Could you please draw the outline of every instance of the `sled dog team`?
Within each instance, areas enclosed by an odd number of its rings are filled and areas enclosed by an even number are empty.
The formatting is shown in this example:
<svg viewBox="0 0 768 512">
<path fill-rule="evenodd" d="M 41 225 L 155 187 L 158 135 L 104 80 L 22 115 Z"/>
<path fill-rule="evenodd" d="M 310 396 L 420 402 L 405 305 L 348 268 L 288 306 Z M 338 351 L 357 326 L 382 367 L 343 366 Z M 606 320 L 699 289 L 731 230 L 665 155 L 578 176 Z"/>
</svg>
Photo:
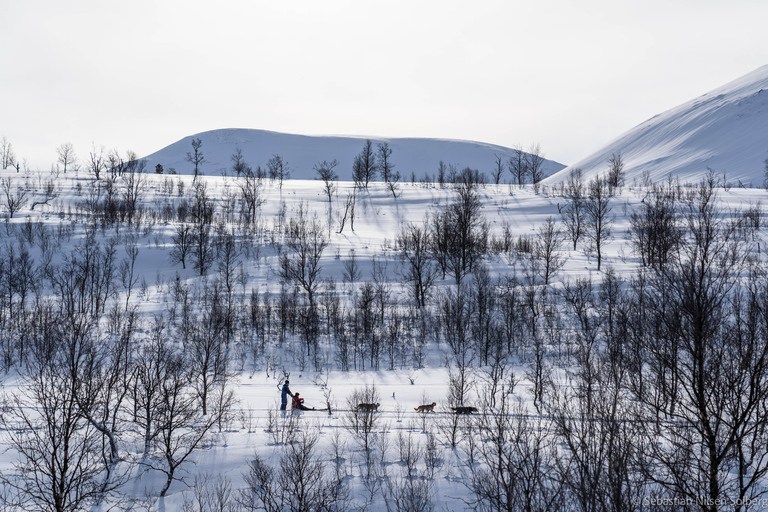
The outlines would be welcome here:
<svg viewBox="0 0 768 512">
<path fill-rule="evenodd" d="M 451 407 L 449 408 L 457 414 L 471 414 L 478 411 L 477 407 L 467 406 L 460 406 L 456 407 Z M 372 404 L 370 403 L 359 403 L 356 408 L 359 411 L 370 412 L 377 411 L 380 405 L 379 403 Z M 415 411 L 422 413 L 433 412 L 437 404 L 434 401 L 433 403 L 420 405 L 414 408 Z"/>
<path fill-rule="evenodd" d="M 292 408 L 297 410 L 314 411 L 328 411 L 328 408 L 321 409 L 309 408 L 304 405 L 304 399 L 300 397 L 300 393 L 291 393 L 289 386 L 289 380 L 286 379 L 281 389 L 281 410 L 286 410 L 288 396 L 292 397 Z M 381 403 L 359 403 L 356 407 L 356 411 L 367 412 L 373 412 L 377 411 Z M 457 414 L 469 414 L 477 412 L 478 408 L 469 406 L 449 407 Z M 420 405 L 413 409 L 417 412 L 424 413 L 433 412 L 437 404 L 434 401 L 433 403 Z"/>
</svg>

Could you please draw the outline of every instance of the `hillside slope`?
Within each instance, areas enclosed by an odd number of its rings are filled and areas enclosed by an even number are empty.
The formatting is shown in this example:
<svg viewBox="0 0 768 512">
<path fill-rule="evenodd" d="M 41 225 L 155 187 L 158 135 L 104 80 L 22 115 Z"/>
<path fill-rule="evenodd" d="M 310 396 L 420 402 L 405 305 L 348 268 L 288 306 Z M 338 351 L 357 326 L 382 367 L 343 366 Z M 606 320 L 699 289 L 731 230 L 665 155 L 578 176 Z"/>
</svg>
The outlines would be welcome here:
<svg viewBox="0 0 768 512">
<path fill-rule="evenodd" d="M 768 154 L 768 64 L 709 93 L 658 115 L 623 134 L 601 149 L 547 179 L 547 183 L 553 184 L 564 180 L 572 168 L 581 168 L 587 180 L 608 170 L 607 161 L 613 153 L 621 153 L 625 163 L 626 183 L 631 184 L 634 180 L 641 181 L 646 176 L 655 181 L 667 178 L 671 174 L 678 177 L 681 182 L 696 182 L 711 169 L 721 175 L 725 172 L 728 181 L 735 185 L 740 181 L 746 186 L 758 186 L 762 184 L 766 158 Z"/>
<path fill-rule="evenodd" d="M 246 162 L 254 168 L 259 165 L 265 168 L 268 160 L 277 153 L 289 164 L 291 179 L 315 179 L 313 167 L 318 161 L 338 159 L 339 165 L 335 170 L 341 180 L 350 180 L 354 157 L 361 151 L 366 137 L 316 136 L 307 136 L 252 129 L 222 129 L 204 132 L 186 137 L 146 157 L 149 169 L 153 170 L 159 162 L 167 171 L 172 168 L 179 174 L 193 174 L 193 166 L 186 160 L 186 153 L 192 150 L 191 143 L 194 138 L 200 138 L 205 161 L 200 168 L 202 173 L 208 175 L 233 174 L 231 156 L 237 148 L 241 149 Z M 421 138 L 370 138 L 374 143 L 387 142 L 392 150 L 392 162 L 405 181 L 409 181 L 413 172 L 419 179 L 426 173 L 435 174 L 441 159 L 446 165 L 453 164 L 460 168 L 469 167 L 482 171 L 489 175 L 495 164 L 495 155 L 501 155 L 505 163 L 512 154 L 512 148 L 478 142 Z M 555 173 L 566 166 L 547 159 L 544 166 L 546 176 Z"/>
</svg>

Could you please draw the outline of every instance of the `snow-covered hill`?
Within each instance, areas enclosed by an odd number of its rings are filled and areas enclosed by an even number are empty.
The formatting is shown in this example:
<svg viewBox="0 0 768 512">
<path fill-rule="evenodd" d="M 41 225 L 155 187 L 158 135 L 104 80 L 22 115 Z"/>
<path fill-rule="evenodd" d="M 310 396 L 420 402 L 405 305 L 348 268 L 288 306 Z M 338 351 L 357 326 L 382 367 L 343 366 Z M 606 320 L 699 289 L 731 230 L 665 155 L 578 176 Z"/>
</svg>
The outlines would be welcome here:
<svg viewBox="0 0 768 512">
<path fill-rule="evenodd" d="M 252 129 L 219 129 L 200 133 L 186 137 L 146 157 L 149 170 L 154 169 L 159 162 L 166 171 L 173 169 L 179 174 L 192 174 L 194 169 L 185 156 L 192 150 L 191 142 L 198 137 L 202 142 L 201 150 L 205 159 L 199 170 L 206 175 L 233 175 L 231 157 L 237 148 L 241 149 L 246 162 L 254 168 L 259 165 L 265 168 L 268 160 L 274 155 L 280 155 L 288 164 L 292 179 L 315 179 L 313 167 L 318 161 L 338 159 L 339 165 L 335 170 L 341 180 L 350 180 L 354 157 L 361 151 L 366 137 L 316 136 L 299 135 Z M 391 157 L 396 171 L 400 172 L 404 180 L 409 181 L 413 172 L 420 179 L 426 172 L 433 176 L 437 171 L 439 162 L 456 165 L 459 170 L 468 167 L 490 174 L 495 165 L 495 155 L 501 156 L 505 163 L 512 154 L 513 149 L 501 146 L 470 141 L 418 138 L 370 138 L 375 144 L 387 142 L 393 152 Z M 548 160 L 544 164 L 545 175 L 550 175 L 564 168 L 562 164 Z"/>
<path fill-rule="evenodd" d="M 768 64 L 705 95 L 655 116 L 620 136 L 601 149 L 547 179 L 547 183 L 553 184 L 564 180 L 572 168 L 581 168 L 588 179 L 608 170 L 607 162 L 613 153 L 620 153 L 625 163 L 626 183 L 643 180 L 645 175 L 655 182 L 672 174 L 684 182 L 696 182 L 711 169 L 721 175 L 725 173 L 730 183 L 758 186 L 762 184 L 766 158 L 768 154 Z"/>
</svg>

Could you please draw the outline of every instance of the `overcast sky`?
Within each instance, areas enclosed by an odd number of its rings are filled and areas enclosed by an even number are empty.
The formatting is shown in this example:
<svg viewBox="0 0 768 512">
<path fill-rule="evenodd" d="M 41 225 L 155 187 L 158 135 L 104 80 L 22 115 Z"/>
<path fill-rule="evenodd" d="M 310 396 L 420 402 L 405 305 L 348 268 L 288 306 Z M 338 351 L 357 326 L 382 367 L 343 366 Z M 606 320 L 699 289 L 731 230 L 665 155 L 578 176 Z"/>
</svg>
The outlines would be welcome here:
<svg viewBox="0 0 768 512">
<path fill-rule="evenodd" d="M 0 0 L 0 130 L 33 168 L 47 169 L 55 159 L 55 147 L 71 141 L 79 155 L 85 156 L 93 144 L 147 155 L 187 135 L 218 128 L 256 128 L 304 134 L 468 139 L 505 145 L 540 143 L 547 157 L 568 164 L 582 158 L 624 131 L 658 113 L 697 96 L 768 63 L 766 36 L 768 0 L 594 0 L 462 1 L 276 0 L 210 1 Z"/>
</svg>

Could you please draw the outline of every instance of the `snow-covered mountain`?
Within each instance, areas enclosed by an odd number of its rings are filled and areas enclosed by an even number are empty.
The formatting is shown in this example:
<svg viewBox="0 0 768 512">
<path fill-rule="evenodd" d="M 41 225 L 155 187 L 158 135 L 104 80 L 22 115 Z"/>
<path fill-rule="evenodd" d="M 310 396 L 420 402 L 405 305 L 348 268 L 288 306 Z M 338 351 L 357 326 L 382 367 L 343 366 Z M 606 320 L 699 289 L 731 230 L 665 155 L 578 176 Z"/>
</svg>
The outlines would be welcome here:
<svg viewBox="0 0 768 512">
<path fill-rule="evenodd" d="M 581 168 L 587 180 L 608 170 L 608 158 L 615 153 L 620 153 L 625 163 L 626 183 L 639 182 L 647 176 L 654 181 L 667 178 L 671 174 L 679 178 L 681 182 L 696 182 L 711 169 L 720 175 L 725 173 L 730 183 L 758 186 L 762 184 L 766 158 L 768 154 L 768 64 L 707 94 L 657 115 L 620 136 L 601 149 L 547 179 L 547 183 L 554 184 L 566 179 L 571 169 Z"/>
<path fill-rule="evenodd" d="M 341 180 L 351 180 L 351 171 L 354 158 L 361 150 L 366 138 L 370 138 L 375 144 L 387 142 L 392 150 L 391 160 L 404 179 L 409 181 L 413 172 L 420 179 L 425 173 L 436 174 L 440 161 L 457 166 L 459 170 L 468 167 L 484 172 L 488 175 L 495 166 L 495 155 L 501 156 L 505 163 L 514 151 L 507 147 L 471 141 L 419 138 L 390 138 L 295 135 L 255 129 L 219 129 L 188 136 L 146 157 L 149 169 L 153 170 L 159 162 L 166 171 L 173 169 L 179 174 L 192 174 L 194 167 L 185 157 L 192 149 L 191 144 L 193 139 L 199 138 L 202 142 L 201 150 L 205 159 L 199 170 L 206 175 L 233 175 L 231 156 L 239 147 L 246 162 L 255 169 L 258 164 L 266 168 L 267 161 L 274 155 L 279 155 L 289 164 L 291 179 L 312 179 L 316 177 L 313 167 L 316 163 L 336 159 L 340 163 L 336 170 Z M 544 164 L 545 175 L 550 175 L 564 168 L 562 164 L 547 159 Z"/>
</svg>

